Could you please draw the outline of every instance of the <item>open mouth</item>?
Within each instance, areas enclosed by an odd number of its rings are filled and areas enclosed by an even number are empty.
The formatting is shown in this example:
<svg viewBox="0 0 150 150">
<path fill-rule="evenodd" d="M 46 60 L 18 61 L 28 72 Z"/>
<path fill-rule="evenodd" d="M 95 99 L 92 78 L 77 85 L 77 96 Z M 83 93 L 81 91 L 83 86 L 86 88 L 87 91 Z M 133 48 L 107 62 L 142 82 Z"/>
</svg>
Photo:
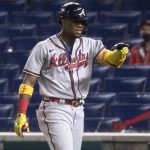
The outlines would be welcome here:
<svg viewBox="0 0 150 150">
<path fill-rule="evenodd" d="M 79 27 L 77 28 L 76 29 L 77 32 L 82 32 L 83 30 L 83 29 Z"/>
<path fill-rule="evenodd" d="M 76 33 L 81 34 L 82 32 L 82 30 L 76 30 Z"/>
</svg>

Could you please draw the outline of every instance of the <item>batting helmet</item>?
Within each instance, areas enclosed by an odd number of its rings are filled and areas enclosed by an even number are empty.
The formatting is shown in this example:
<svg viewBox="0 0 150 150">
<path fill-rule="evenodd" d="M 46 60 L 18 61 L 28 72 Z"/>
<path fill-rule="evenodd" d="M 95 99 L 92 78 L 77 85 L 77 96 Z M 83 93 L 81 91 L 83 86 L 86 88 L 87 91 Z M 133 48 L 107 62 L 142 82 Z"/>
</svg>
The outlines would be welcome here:
<svg viewBox="0 0 150 150">
<path fill-rule="evenodd" d="M 81 34 L 85 34 L 86 30 L 87 30 L 87 26 L 88 22 L 87 23 L 87 18 L 85 10 L 80 3 L 72 2 L 71 2 L 64 4 L 61 8 L 61 9 L 59 13 L 59 22 L 61 25 L 61 19 L 64 18 L 72 20 L 81 22 L 83 23 L 85 27 L 83 33 Z"/>
</svg>

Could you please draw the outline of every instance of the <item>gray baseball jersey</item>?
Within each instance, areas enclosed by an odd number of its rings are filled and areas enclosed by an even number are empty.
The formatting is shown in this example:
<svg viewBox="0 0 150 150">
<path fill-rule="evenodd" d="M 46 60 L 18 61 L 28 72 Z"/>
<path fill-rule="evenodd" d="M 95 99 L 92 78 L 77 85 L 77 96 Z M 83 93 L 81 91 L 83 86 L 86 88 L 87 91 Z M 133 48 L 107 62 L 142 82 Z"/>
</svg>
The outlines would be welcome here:
<svg viewBox="0 0 150 150">
<path fill-rule="evenodd" d="M 62 42 L 58 37 L 58 35 L 54 35 L 45 40 L 40 42 L 33 48 L 24 68 L 24 72 L 39 77 L 38 80 L 40 89 L 40 93 L 42 96 L 62 98 L 63 99 L 85 99 L 88 93 L 90 82 L 92 70 L 92 66 L 95 58 L 98 53 L 104 48 L 104 46 L 101 40 L 95 40 L 91 38 L 83 37 L 77 38 L 73 46 L 71 57 L 70 61 L 66 52 L 67 51 L 62 43 Z"/>
</svg>

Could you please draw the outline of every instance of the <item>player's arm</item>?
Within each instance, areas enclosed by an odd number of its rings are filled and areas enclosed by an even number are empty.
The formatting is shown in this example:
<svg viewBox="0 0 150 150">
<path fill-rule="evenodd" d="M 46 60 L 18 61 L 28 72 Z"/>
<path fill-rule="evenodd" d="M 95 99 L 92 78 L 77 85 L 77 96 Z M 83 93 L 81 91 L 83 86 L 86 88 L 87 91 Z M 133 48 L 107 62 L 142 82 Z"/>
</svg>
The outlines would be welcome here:
<svg viewBox="0 0 150 150">
<path fill-rule="evenodd" d="M 29 128 L 29 124 L 28 124 L 26 116 L 26 112 L 28 107 L 29 101 L 32 95 L 34 90 L 34 86 L 36 81 L 38 77 L 28 74 L 26 74 L 22 84 L 20 85 L 18 95 L 19 93 L 18 109 L 17 117 L 15 123 L 14 127 L 14 131 L 16 132 L 19 137 L 23 138 L 23 132 L 22 134 L 23 129 L 27 130 L 27 132 L 30 132 Z"/>
<path fill-rule="evenodd" d="M 104 49 L 97 55 L 96 60 L 97 63 L 102 63 L 108 65 L 113 66 L 117 68 L 118 68 L 122 65 L 126 58 L 126 54 L 128 53 L 128 49 L 129 45 L 124 43 L 119 43 L 115 45 L 114 45 L 112 49 L 113 50 Z"/>
</svg>

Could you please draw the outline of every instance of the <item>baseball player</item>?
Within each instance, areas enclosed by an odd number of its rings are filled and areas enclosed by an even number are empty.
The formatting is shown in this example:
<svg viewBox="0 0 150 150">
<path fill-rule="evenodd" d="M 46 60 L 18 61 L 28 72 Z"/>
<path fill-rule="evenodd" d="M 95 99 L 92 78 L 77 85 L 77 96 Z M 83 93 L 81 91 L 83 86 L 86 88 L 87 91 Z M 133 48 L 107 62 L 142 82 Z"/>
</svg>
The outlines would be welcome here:
<svg viewBox="0 0 150 150">
<path fill-rule="evenodd" d="M 25 77 L 22 84 L 20 85 L 19 92 L 18 112 L 14 127 L 15 131 L 19 137 L 23 137 L 22 129 L 26 129 L 29 133 L 29 127 L 26 116 L 26 113 L 30 98 L 34 90 L 34 86 L 37 79 L 38 80 L 40 89 L 40 94 L 42 97 L 41 103 L 37 111 L 37 116 L 38 122 L 40 129 L 43 133 L 48 143 L 51 150 L 80 150 L 81 148 L 83 130 L 84 114 L 83 108 L 84 100 L 88 93 L 90 82 L 92 70 L 92 66 L 94 62 L 98 63 L 102 63 L 108 65 L 118 68 L 121 66 L 126 58 L 126 54 L 128 53 L 128 45 L 123 43 L 116 44 L 113 48 L 113 51 L 107 50 L 104 46 L 101 40 L 95 40 L 91 38 L 81 36 L 86 33 L 87 27 L 87 20 L 86 13 L 84 9 L 80 3 L 70 2 L 63 5 L 60 11 L 60 17 L 59 22 L 62 28 L 60 32 L 50 37 L 45 40 L 38 43 L 33 49 L 25 65 L 24 69 Z"/>
</svg>

